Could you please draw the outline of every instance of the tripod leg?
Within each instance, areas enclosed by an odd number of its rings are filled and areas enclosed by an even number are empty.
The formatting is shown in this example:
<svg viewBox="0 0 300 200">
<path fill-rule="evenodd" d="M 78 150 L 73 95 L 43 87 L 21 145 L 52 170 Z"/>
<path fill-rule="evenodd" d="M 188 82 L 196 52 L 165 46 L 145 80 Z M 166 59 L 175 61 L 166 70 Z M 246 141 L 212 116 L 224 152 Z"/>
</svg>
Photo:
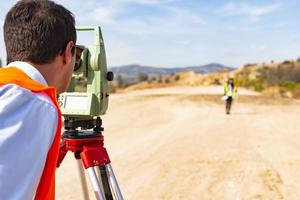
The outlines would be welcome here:
<svg viewBox="0 0 300 200">
<path fill-rule="evenodd" d="M 112 164 L 108 164 L 106 165 L 105 165 L 107 172 L 108 175 L 110 180 L 111 185 L 113 189 L 114 193 L 117 198 L 117 200 L 123 200 L 123 197 L 117 181 L 113 171 L 113 169 L 111 165 Z"/>
<path fill-rule="evenodd" d="M 87 169 L 87 171 L 89 175 L 93 189 L 94 189 L 95 195 L 97 199 L 98 200 L 105 200 L 105 196 L 98 179 L 94 169 L 95 168 L 91 167 Z"/>
<path fill-rule="evenodd" d="M 107 181 L 105 183 L 105 180 L 107 180 L 104 176 L 104 180 L 103 180 L 102 176 L 103 172 L 100 167 L 101 166 L 97 167 L 99 166 L 95 167 L 94 168 L 96 172 L 97 176 L 97 177 L 99 181 L 100 184 L 101 182 L 101 187 L 102 191 L 104 191 L 106 198 L 108 198 L 107 195 L 107 187 L 105 187 L 103 186 L 108 184 L 104 184 L 108 182 Z"/>
<path fill-rule="evenodd" d="M 111 189 L 110 187 L 108 178 L 107 173 L 106 167 L 103 165 L 101 166 L 98 167 L 98 168 L 100 172 L 102 183 L 106 199 L 107 200 L 113 200 L 113 195 L 112 197 Z"/>
<path fill-rule="evenodd" d="M 85 200 L 89 200 L 89 196 L 88 191 L 86 179 L 84 171 L 81 160 L 78 160 L 77 162 L 78 170 L 80 178 L 82 188 L 84 199 Z"/>
</svg>

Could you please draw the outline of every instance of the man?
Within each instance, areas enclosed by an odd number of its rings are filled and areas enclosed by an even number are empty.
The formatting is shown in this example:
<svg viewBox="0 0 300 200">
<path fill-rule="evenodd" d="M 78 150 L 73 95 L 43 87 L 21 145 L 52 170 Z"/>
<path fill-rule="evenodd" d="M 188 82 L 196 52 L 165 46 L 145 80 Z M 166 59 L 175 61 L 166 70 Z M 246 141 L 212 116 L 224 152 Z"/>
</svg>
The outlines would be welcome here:
<svg viewBox="0 0 300 200">
<path fill-rule="evenodd" d="M 56 92 L 61 93 L 68 87 L 75 62 L 75 49 L 76 37 L 75 22 L 72 13 L 60 5 L 48 0 L 21 0 L 7 13 L 4 25 L 4 37 L 6 48 L 8 65 L 0 70 L 0 194 L 0 199 L 11 200 L 30 200 L 34 199 L 43 200 L 54 199 L 54 176 L 59 149 L 61 126 L 61 117 L 59 107 L 56 100 Z"/>
<path fill-rule="evenodd" d="M 233 78 L 229 78 L 227 82 L 226 84 L 225 82 L 224 89 L 224 95 L 226 98 L 226 114 L 230 115 L 230 111 L 231 109 L 232 103 L 236 95 L 237 91 L 235 87 L 234 80 Z"/>
</svg>

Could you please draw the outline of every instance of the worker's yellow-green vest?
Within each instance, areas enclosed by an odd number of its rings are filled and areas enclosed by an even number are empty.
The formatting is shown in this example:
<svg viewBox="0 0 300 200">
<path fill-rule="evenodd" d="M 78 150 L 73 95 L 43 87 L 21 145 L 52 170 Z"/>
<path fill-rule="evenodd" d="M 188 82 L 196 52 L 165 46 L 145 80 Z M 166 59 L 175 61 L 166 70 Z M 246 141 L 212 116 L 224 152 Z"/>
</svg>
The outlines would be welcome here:
<svg viewBox="0 0 300 200">
<path fill-rule="evenodd" d="M 225 96 L 228 96 L 229 91 L 229 87 L 228 83 L 225 83 L 224 86 Z M 236 93 L 237 93 L 236 87 L 234 87 L 232 91 L 232 98 L 234 99 L 236 97 Z"/>
</svg>

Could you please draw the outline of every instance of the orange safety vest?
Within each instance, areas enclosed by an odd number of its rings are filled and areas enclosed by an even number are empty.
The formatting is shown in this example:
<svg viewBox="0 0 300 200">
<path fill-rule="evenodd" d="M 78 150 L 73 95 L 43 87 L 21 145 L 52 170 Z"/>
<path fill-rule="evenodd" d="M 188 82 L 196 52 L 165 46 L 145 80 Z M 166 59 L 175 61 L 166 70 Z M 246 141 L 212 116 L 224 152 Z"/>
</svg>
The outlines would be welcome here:
<svg viewBox="0 0 300 200">
<path fill-rule="evenodd" d="M 58 112 L 58 124 L 54 139 L 52 144 L 49 150 L 43 172 L 39 182 L 35 196 L 35 200 L 53 200 L 55 197 L 55 173 L 57 161 L 58 160 L 60 140 L 62 124 L 60 108 L 59 107 L 56 99 L 57 97 L 55 88 L 46 86 L 38 82 L 33 80 L 27 75 L 22 71 L 14 67 L 10 67 L 8 68 L 4 68 L 0 69 L 0 86 L 8 84 L 15 84 L 21 87 L 29 90 L 35 93 L 39 93 L 43 92 L 48 95 L 56 107 Z"/>
</svg>

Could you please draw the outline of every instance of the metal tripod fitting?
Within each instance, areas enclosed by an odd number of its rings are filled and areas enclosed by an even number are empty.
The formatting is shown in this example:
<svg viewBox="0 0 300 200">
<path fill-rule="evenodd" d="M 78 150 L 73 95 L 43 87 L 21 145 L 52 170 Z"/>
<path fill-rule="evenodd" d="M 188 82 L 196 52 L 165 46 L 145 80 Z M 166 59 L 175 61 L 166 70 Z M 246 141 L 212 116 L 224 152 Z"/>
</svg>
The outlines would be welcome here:
<svg viewBox="0 0 300 200">
<path fill-rule="evenodd" d="M 86 181 L 85 180 L 85 174 L 82 167 L 82 163 L 84 167 L 88 174 L 97 200 L 123 200 L 123 197 L 111 165 L 110 159 L 106 150 L 104 146 L 104 138 L 102 134 L 103 129 L 102 126 L 102 121 L 100 117 L 95 118 L 97 119 L 80 120 L 73 118 L 65 120 L 65 131 L 62 138 L 62 143 L 60 151 L 59 160 L 58 166 L 68 151 L 72 151 L 75 155 L 75 158 L 79 161 L 83 162 L 78 164 L 79 168 L 80 178 L 83 190 L 85 200 L 89 200 L 89 198 Z M 82 130 L 88 128 L 93 130 Z M 98 177 L 96 171 L 100 172 Z M 81 130 L 77 130 L 80 126 Z"/>
</svg>

